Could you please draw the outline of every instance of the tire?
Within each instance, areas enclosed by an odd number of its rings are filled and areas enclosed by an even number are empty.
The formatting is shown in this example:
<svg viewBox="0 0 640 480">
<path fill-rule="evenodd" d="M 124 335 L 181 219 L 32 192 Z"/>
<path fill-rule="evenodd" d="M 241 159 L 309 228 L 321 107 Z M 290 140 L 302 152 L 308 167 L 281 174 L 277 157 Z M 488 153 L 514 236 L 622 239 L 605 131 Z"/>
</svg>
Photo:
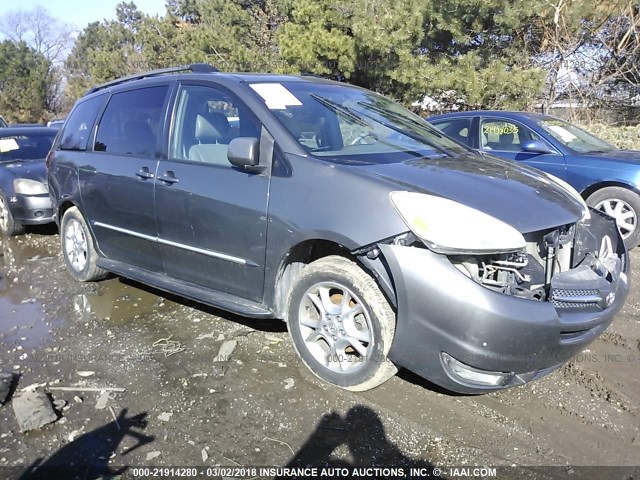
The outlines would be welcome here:
<svg viewBox="0 0 640 480">
<path fill-rule="evenodd" d="M 0 231 L 3 235 L 8 237 L 21 235 L 25 233 L 25 225 L 20 223 L 16 222 L 12 214 L 5 197 L 4 194 L 0 193 Z"/>
<path fill-rule="evenodd" d="M 638 225 L 640 218 L 640 197 L 634 192 L 628 189 L 621 187 L 605 187 L 593 193 L 586 201 L 588 205 L 615 217 L 621 234 L 628 249 L 636 247 L 640 242 L 640 225 Z"/>
<path fill-rule="evenodd" d="M 83 217 L 77 207 L 70 207 L 63 215 L 60 227 L 60 238 L 62 253 L 68 272 L 77 280 L 83 282 L 87 282 L 99 280 L 105 278 L 108 273 L 96 265 L 98 257 L 91 234 Z"/>
<path fill-rule="evenodd" d="M 396 316 L 374 279 L 353 262 L 340 256 L 329 256 L 313 262 L 303 269 L 297 278 L 288 296 L 286 318 L 290 335 L 298 355 L 313 374 L 322 380 L 350 391 L 366 391 L 381 384 L 397 373 L 397 368 L 387 357 L 395 332 Z"/>
</svg>

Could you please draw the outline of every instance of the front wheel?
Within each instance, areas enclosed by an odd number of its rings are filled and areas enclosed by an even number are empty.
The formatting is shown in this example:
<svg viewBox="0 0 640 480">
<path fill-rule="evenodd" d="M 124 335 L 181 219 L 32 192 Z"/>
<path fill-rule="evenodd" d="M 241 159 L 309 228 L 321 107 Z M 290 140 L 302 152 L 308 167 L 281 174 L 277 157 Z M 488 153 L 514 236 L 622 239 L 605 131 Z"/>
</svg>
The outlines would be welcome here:
<svg viewBox="0 0 640 480">
<path fill-rule="evenodd" d="M 25 233 L 25 225 L 15 221 L 4 195 L 0 192 L 0 232 L 6 236 L 17 236 Z"/>
<path fill-rule="evenodd" d="M 640 212 L 640 197 L 634 192 L 625 188 L 619 187 L 607 187 L 596 191 L 585 201 L 588 205 L 607 214 L 616 219 L 616 223 L 627 248 L 630 249 L 636 247 L 640 242 L 640 227 L 638 223 Z"/>
<path fill-rule="evenodd" d="M 287 320 L 289 332 L 295 348 L 305 365 L 320 379 L 351 391 L 362 391 L 371 389 L 383 383 L 397 372 L 397 368 L 387 357 L 395 332 L 395 314 L 374 280 L 355 263 L 343 257 L 329 256 L 313 262 L 303 269 L 290 293 L 287 308 Z"/>
<path fill-rule="evenodd" d="M 77 280 L 84 282 L 95 281 L 103 278 L 107 276 L 107 272 L 96 265 L 98 256 L 94 246 L 92 236 L 82 215 L 76 207 L 71 207 L 65 212 L 60 225 L 60 237 L 62 252 L 66 266 L 71 275 Z"/>
</svg>

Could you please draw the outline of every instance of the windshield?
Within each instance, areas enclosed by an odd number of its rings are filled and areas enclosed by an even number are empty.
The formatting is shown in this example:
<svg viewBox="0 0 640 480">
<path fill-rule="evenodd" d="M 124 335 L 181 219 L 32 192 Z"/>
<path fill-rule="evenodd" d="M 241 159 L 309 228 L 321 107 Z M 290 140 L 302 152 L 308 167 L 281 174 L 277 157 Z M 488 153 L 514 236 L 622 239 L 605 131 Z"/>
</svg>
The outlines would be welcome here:
<svg viewBox="0 0 640 480">
<path fill-rule="evenodd" d="M 38 133 L 37 132 L 26 134 L 23 133 L 11 135 L 4 135 L 0 132 L 0 162 L 19 160 L 42 159 L 46 157 L 55 137 L 55 133 Z"/>
<path fill-rule="evenodd" d="M 595 153 L 604 152 L 617 149 L 616 147 L 580 128 L 564 121 L 557 119 L 546 119 L 538 122 L 539 126 L 561 143 L 572 150 L 579 153 Z"/>
<path fill-rule="evenodd" d="M 388 99 L 369 91 L 350 86 L 324 83 L 287 81 L 279 83 L 253 83 L 249 86 L 259 95 L 273 114 L 307 152 L 315 156 L 354 163 L 387 163 L 419 157 L 455 156 L 466 152 L 465 148 L 448 138 L 421 118 Z"/>
</svg>

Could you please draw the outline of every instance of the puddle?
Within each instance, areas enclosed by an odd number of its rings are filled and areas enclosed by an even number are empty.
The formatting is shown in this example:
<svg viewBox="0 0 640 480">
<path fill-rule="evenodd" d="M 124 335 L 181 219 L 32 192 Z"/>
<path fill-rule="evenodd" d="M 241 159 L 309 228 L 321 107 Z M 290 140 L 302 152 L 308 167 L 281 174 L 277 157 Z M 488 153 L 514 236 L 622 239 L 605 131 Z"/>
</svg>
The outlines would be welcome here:
<svg viewBox="0 0 640 480">
<path fill-rule="evenodd" d="M 173 302 L 166 300 L 155 293 L 145 291 L 123 282 L 118 278 L 100 282 L 98 291 L 94 293 L 75 295 L 72 299 L 73 311 L 79 320 L 88 320 L 92 319 L 107 320 L 112 324 L 118 325 L 137 320 L 150 314 L 165 313 L 175 306 Z"/>
<path fill-rule="evenodd" d="M 32 245 L 27 245 L 25 240 L 17 239 L 3 239 L 0 243 L 0 336 L 6 344 L 20 346 L 25 349 L 34 348 L 46 342 L 51 336 L 51 330 L 64 322 L 64 318 L 51 319 L 46 317 L 42 306 L 43 300 L 40 295 L 40 290 L 29 278 L 33 265 L 40 261 L 53 267 L 55 258 L 47 248 L 37 248 Z"/>
</svg>

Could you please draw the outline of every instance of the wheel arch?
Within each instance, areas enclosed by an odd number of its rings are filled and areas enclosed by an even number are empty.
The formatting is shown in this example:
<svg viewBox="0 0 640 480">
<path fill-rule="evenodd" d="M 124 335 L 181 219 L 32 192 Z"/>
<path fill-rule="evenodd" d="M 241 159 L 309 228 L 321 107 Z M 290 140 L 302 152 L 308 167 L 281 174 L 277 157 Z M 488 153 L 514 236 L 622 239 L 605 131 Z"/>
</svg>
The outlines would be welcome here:
<svg viewBox="0 0 640 480">
<path fill-rule="evenodd" d="M 609 187 L 618 187 L 627 189 L 631 191 L 640 196 L 640 189 L 639 189 L 631 184 L 620 181 L 602 181 L 591 185 L 586 188 L 581 192 L 581 196 L 586 200 L 590 196 L 599 190 Z"/>
<path fill-rule="evenodd" d="M 386 264 L 381 257 L 373 261 L 364 256 L 355 255 L 346 247 L 335 241 L 319 238 L 304 240 L 292 246 L 285 254 L 280 261 L 275 278 L 275 284 L 273 292 L 273 307 L 277 318 L 283 318 L 285 313 L 287 297 L 297 275 L 303 270 L 305 266 L 318 259 L 333 255 L 342 256 L 356 263 L 374 279 L 391 305 L 396 307 L 395 293 Z"/>
<path fill-rule="evenodd" d="M 75 202 L 69 198 L 59 201 L 61 202 L 57 205 L 56 212 L 56 222 L 60 228 L 62 219 L 62 218 L 67 210 L 73 207 L 80 209 L 79 205 Z"/>
</svg>

